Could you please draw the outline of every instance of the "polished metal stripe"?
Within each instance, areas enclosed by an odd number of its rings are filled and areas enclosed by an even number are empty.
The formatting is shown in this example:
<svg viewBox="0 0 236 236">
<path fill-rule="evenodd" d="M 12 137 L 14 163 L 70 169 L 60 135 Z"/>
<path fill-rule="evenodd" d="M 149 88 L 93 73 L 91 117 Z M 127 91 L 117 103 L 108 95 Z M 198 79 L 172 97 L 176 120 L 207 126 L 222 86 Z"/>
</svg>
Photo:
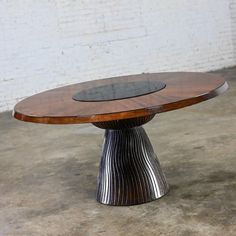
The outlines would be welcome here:
<svg viewBox="0 0 236 236">
<path fill-rule="evenodd" d="M 130 205 L 144 203 L 159 198 L 167 193 L 168 189 L 168 185 L 166 181 L 158 160 L 155 154 L 151 144 L 145 131 L 142 127 L 136 127 L 136 128 L 116 130 L 111 130 L 113 129 L 106 130 L 105 134 L 99 173 L 98 180 L 97 200 L 102 203 L 113 205 Z"/>
</svg>

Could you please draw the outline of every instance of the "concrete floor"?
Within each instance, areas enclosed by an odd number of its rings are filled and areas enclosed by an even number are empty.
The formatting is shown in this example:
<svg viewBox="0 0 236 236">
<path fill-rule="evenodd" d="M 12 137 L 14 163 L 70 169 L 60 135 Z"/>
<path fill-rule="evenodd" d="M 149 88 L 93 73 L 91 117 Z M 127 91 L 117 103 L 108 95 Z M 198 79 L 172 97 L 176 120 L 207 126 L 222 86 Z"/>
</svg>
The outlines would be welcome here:
<svg viewBox="0 0 236 236">
<path fill-rule="evenodd" d="M 171 188 L 169 194 L 161 199 L 150 203 L 128 207 L 114 207 L 102 205 L 96 202 L 95 198 L 96 190 L 96 181 L 101 150 L 103 131 L 90 125 L 46 125 L 27 123 L 14 120 L 9 112 L 0 114 L 0 235 L 34 235 L 105 236 L 133 236 L 172 235 L 176 236 L 201 235 L 221 235 L 230 236 L 236 235 L 236 67 L 216 72 L 222 74 L 229 80 L 230 88 L 225 94 L 213 99 L 197 105 L 179 110 L 161 114 L 145 126 L 161 163 Z"/>
</svg>

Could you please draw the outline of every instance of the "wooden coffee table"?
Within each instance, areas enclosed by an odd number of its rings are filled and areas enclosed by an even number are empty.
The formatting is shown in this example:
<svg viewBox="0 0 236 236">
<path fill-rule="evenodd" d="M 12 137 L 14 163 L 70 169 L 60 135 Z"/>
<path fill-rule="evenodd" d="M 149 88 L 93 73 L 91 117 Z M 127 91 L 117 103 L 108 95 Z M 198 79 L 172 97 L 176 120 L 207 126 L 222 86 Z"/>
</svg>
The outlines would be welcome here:
<svg viewBox="0 0 236 236">
<path fill-rule="evenodd" d="M 218 75 L 207 73 L 176 72 L 178 73 L 160 73 L 133 75 L 93 81 L 75 84 L 43 92 L 30 97 L 20 102 L 15 106 L 13 114 L 15 118 L 23 121 L 30 122 L 50 124 L 70 124 L 91 123 L 98 128 L 105 129 L 105 134 L 98 178 L 97 200 L 101 203 L 112 205 L 130 205 L 143 203 L 157 199 L 165 195 L 169 189 L 166 180 L 148 137 L 142 125 L 153 119 L 156 114 L 182 108 L 191 105 L 210 99 L 224 92 L 228 87 L 227 83 L 224 78 Z"/>
</svg>

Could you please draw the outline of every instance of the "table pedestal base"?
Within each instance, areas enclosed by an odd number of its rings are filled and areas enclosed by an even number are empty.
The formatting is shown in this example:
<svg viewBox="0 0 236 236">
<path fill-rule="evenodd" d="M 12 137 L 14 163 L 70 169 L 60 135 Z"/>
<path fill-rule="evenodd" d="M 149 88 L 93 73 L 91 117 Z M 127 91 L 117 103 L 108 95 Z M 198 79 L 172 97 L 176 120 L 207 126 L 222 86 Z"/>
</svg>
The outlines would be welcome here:
<svg viewBox="0 0 236 236">
<path fill-rule="evenodd" d="M 121 206 L 139 204 L 151 201 L 159 198 L 165 195 L 168 191 L 168 185 L 157 158 L 145 130 L 140 126 L 138 127 L 114 130 L 116 129 L 106 129 L 105 134 L 99 173 L 98 180 L 97 201 L 104 204 Z"/>
</svg>

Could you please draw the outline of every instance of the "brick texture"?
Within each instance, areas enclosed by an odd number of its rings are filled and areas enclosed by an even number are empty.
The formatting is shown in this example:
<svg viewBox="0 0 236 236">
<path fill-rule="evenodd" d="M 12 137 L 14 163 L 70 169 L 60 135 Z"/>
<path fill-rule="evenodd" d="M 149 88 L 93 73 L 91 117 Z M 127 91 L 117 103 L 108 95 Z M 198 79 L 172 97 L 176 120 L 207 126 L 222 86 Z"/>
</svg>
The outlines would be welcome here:
<svg viewBox="0 0 236 236">
<path fill-rule="evenodd" d="M 234 49 L 234 59 L 236 63 L 236 0 L 231 0 L 230 3 L 231 20 L 232 36 L 233 45 Z"/>
<path fill-rule="evenodd" d="M 176 71 L 206 71 L 234 65 L 236 64 L 236 0 L 158 0 L 108 0 L 42 0 L 38 1 L 28 0 L 15 1 L 5 0 L 0 2 L 0 111 L 11 110 L 15 103 L 24 98 L 44 90 L 82 81 L 127 74 L 147 72 Z"/>
</svg>

